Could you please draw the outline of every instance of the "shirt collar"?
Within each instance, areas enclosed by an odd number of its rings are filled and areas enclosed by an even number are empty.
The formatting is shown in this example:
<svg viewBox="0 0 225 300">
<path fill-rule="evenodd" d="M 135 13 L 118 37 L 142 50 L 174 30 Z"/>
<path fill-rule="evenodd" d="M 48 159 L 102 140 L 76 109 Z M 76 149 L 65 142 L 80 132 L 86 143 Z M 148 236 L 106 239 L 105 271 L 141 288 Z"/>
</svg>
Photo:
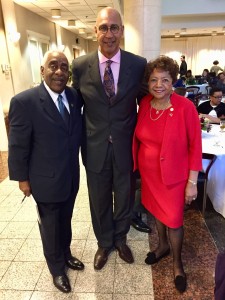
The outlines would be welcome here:
<svg viewBox="0 0 225 300">
<path fill-rule="evenodd" d="M 46 83 L 45 80 L 43 83 L 46 89 L 50 95 L 52 99 L 54 102 L 55 104 L 58 98 L 59 94 L 54 92 L 55 91 L 52 91 Z M 65 89 L 62 93 L 60 93 L 65 100 L 66 98 L 65 93 Z"/>
<path fill-rule="evenodd" d="M 112 61 L 119 64 L 120 62 L 121 55 L 121 51 L 119 48 L 119 51 L 111 58 L 110 59 Z M 100 51 L 99 49 L 98 52 L 99 62 L 100 64 L 104 63 L 109 60 L 109 58 L 105 57 Z"/>
</svg>

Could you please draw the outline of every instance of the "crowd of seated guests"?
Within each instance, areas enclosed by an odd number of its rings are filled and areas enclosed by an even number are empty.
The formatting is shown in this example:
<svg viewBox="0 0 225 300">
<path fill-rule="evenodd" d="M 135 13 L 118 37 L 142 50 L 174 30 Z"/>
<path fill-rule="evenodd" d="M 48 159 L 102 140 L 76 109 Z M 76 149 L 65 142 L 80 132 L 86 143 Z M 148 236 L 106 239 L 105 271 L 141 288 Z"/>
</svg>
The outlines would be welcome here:
<svg viewBox="0 0 225 300">
<path fill-rule="evenodd" d="M 181 87 L 186 87 L 187 85 L 204 84 L 209 83 L 207 84 L 211 87 L 219 86 L 222 90 L 223 94 L 225 94 L 225 70 L 224 72 L 220 72 L 217 77 L 216 72 L 209 72 L 209 70 L 208 69 L 204 69 L 202 73 L 202 75 L 198 75 L 194 76 L 192 74 L 192 70 L 187 70 L 186 76 L 182 76 L 177 80 L 173 86 L 174 88 Z"/>
</svg>

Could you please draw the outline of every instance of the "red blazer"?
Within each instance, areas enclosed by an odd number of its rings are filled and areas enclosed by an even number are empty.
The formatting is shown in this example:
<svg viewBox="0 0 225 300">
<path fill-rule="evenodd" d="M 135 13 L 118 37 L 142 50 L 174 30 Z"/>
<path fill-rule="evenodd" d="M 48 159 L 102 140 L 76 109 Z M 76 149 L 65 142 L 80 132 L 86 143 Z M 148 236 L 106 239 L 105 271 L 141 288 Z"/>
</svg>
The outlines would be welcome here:
<svg viewBox="0 0 225 300">
<path fill-rule="evenodd" d="M 188 179 L 190 169 L 198 171 L 202 169 L 202 155 L 201 132 L 200 123 L 197 111 L 195 107 L 191 101 L 174 93 L 171 96 L 171 107 L 166 122 L 160 155 L 160 165 L 163 183 L 167 185 L 173 184 Z M 149 114 L 150 102 L 154 96 L 148 95 L 141 100 L 138 117 L 136 128 L 139 127 L 146 113 Z M 135 129 L 133 140 L 133 149 L 134 170 L 138 169 L 138 164 L 137 157 L 139 146 L 139 142 L 136 136 L 136 129 Z M 154 135 L 154 132 L 150 133 Z"/>
</svg>

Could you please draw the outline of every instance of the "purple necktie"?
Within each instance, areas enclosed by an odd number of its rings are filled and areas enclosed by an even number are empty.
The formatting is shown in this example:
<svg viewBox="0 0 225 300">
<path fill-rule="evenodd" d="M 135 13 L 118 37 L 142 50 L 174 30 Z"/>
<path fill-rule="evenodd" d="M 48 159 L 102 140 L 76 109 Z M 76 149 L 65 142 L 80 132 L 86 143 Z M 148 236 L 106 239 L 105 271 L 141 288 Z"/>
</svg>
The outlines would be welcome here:
<svg viewBox="0 0 225 300">
<path fill-rule="evenodd" d="M 115 96 L 115 88 L 113 74 L 111 69 L 111 65 L 112 61 L 111 60 L 107 60 L 109 61 L 106 61 L 106 66 L 103 79 L 103 85 L 106 93 L 109 98 L 113 98 L 111 97 Z"/>
</svg>

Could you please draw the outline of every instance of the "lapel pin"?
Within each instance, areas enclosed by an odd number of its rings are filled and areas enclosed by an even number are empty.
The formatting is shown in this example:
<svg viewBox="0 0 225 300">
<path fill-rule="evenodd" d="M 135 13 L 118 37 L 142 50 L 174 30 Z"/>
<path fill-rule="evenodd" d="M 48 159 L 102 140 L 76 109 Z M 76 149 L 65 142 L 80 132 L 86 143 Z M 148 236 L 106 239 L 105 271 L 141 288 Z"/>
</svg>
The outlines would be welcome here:
<svg viewBox="0 0 225 300">
<path fill-rule="evenodd" d="M 170 114 L 169 114 L 171 118 L 173 115 L 171 112 Z"/>
<path fill-rule="evenodd" d="M 172 106 L 170 109 L 171 112 L 175 110 L 174 109 Z"/>
<path fill-rule="evenodd" d="M 71 102 L 71 107 L 73 107 L 74 106 Z"/>
</svg>

